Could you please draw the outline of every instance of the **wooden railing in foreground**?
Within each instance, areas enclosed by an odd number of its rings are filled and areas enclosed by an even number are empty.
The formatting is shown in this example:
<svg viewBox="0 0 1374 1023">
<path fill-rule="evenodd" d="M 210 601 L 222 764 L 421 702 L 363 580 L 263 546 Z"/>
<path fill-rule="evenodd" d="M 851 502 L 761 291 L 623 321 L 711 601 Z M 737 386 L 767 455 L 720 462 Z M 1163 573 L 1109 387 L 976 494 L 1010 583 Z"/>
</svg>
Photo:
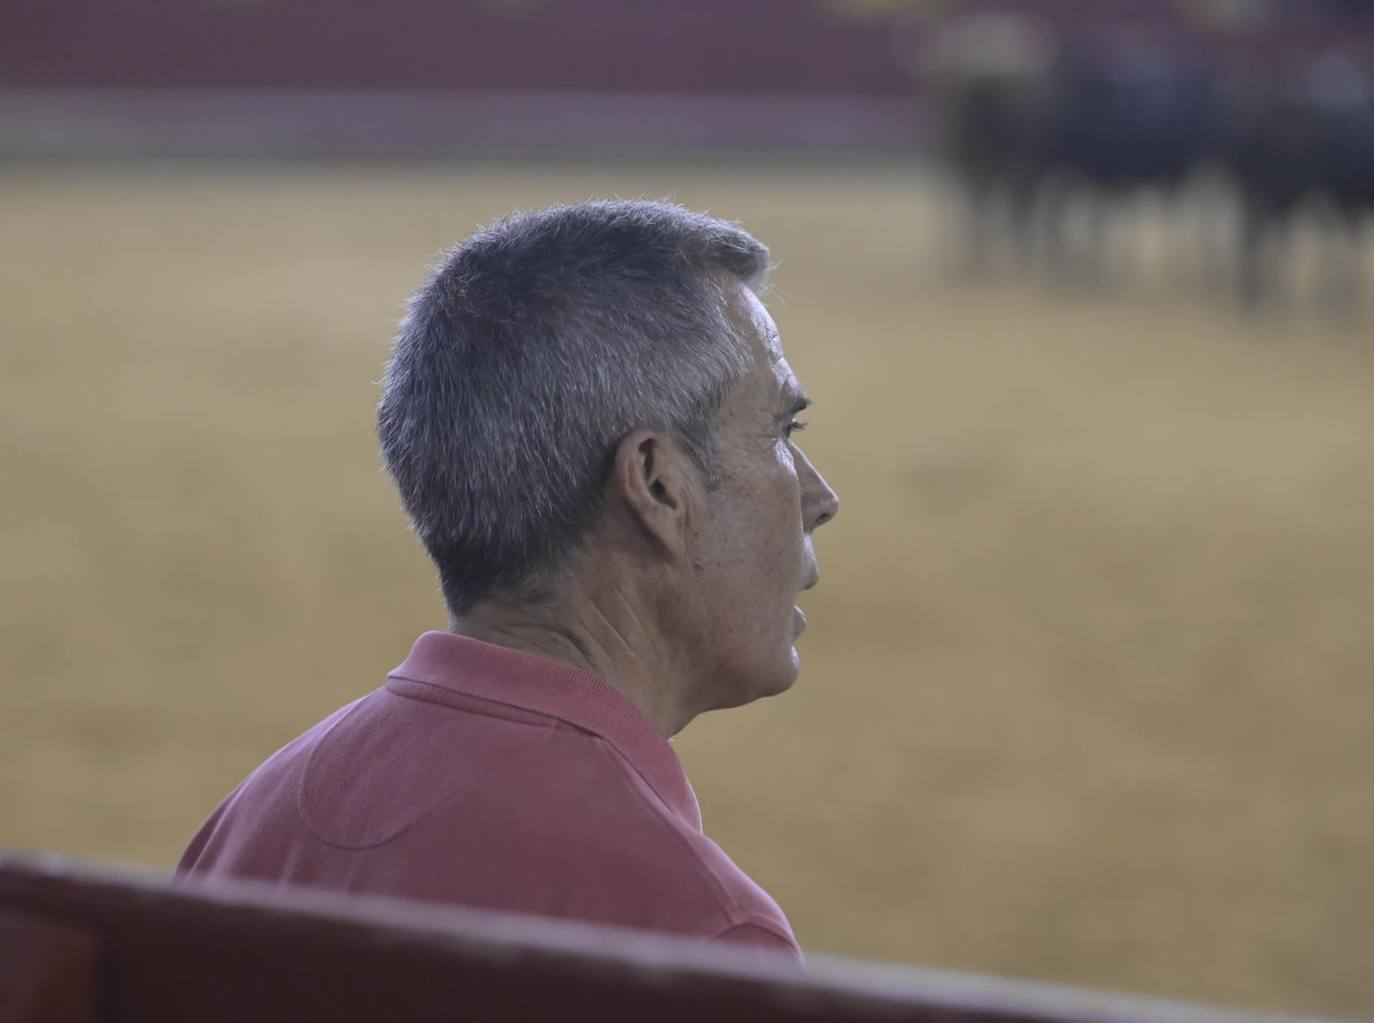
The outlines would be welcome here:
<svg viewBox="0 0 1374 1023">
<path fill-rule="evenodd" d="M 598 1023 L 769 1023 L 786 1021 L 974 1023 L 1255 1023 L 1256 1015 L 965 975 L 815 960 L 804 973 L 784 963 L 741 964 L 725 949 L 707 948 L 660 936 L 577 924 L 243 883 L 190 886 L 170 884 L 163 878 L 73 864 L 64 860 L 0 855 L 0 1020 L 4 1023 L 198 1023 L 202 1021 L 368 1023 L 431 1020 L 592 1020 Z"/>
</svg>

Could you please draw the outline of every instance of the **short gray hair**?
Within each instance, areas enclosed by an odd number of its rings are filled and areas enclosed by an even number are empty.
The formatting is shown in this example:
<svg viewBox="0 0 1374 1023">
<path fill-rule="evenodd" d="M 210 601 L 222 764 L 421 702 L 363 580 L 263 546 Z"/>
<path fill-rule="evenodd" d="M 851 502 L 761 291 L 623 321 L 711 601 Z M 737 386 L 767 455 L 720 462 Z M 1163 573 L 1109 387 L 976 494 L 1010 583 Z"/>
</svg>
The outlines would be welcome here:
<svg viewBox="0 0 1374 1023">
<path fill-rule="evenodd" d="M 665 202 L 602 200 L 516 214 L 488 226 L 442 256 L 407 307 L 385 375 L 377 416 L 382 453 L 417 535 L 438 569 L 445 601 L 454 616 L 488 597 L 531 601 L 547 594 L 547 582 L 580 551 L 603 506 L 603 493 L 618 442 L 638 427 L 660 430 L 680 440 L 711 483 L 717 472 L 715 422 L 722 399 L 750 366 L 750 354 L 728 319 L 725 287 L 733 280 L 759 289 L 769 270 L 769 249 L 735 225 Z"/>
</svg>

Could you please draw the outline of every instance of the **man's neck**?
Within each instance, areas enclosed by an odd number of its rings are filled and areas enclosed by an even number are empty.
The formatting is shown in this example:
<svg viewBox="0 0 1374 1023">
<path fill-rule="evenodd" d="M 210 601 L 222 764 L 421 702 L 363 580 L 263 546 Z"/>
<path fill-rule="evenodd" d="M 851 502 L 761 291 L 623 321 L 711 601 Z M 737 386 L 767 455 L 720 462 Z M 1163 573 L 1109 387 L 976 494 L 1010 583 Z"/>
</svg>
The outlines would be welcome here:
<svg viewBox="0 0 1374 1023">
<path fill-rule="evenodd" d="M 620 586 L 603 586 L 595 593 L 582 593 L 536 606 L 519 607 L 487 601 L 450 620 L 450 632 L 519 651 L 584 670 L 603 679 L 633 703 L 658 731 L 671 738 L 696 715 L 688 698 L 691 680 L 647 615 L 637 610 L 637 601 Z"/>
</svg>

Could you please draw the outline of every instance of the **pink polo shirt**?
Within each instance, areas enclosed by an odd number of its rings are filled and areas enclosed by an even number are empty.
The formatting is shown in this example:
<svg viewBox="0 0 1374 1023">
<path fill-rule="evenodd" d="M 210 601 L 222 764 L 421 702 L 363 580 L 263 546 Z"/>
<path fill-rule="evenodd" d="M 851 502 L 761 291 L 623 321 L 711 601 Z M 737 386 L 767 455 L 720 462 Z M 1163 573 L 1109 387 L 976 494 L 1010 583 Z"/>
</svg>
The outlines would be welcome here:
<svg viewBox="0 0 1374 1023">
<path fill-rule="evenodd" d="M 284 747 L 253 772 L 215 811 L 185 851 L 177 872 L 199 878 L 231 875 L 657 930 L 802 956 L 778 904 L 703 833 L 696 797 L 670 744 L 624 696 L 591 673 L 449 633 L 426 632 L 383 687 L 347 705 Z"/>
</svg>

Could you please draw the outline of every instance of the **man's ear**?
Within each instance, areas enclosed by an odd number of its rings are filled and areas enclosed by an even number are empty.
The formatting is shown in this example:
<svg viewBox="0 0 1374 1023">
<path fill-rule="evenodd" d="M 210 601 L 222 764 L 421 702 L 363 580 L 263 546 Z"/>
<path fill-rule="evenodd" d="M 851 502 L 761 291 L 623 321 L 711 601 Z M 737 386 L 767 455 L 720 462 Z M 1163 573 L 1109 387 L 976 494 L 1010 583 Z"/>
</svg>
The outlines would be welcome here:
<svg viewBox="0 0 1374 1023">
<path fill-rule="evenodd" d="M 678 443 L 658 432 L 641 428 L 624 437 L 616 449 L 608 497 L 622 506 L 645 536 L 670 557 L 687 559 L 688 527 L 694 511 L 696 474 L 694 461 Z"/>
</svg>

